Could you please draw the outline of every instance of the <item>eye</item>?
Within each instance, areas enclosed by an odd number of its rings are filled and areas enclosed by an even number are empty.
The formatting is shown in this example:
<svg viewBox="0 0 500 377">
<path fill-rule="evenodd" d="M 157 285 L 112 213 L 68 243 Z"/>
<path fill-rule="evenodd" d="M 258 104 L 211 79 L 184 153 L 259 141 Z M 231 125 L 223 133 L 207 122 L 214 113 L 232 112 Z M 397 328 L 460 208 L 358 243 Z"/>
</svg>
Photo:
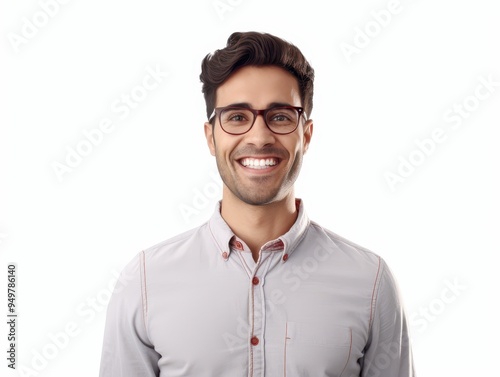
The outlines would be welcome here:
<svg viewBox="0 0 500 377">
<path fill-rule="evenodd" d="M 243 121 L 247 119 L 241 114 L 233 114 L 229 116 L 227 120 L 230 121 Z"/>
<path fill-rule="evenodd" d="M 270 122 L 277 123 L 287 123 L 291 122 L 294 123 L 297 117 L 297 116 L 296 112 L 292 109 L 286 108 L 276 108 L 271 110 L 268 114 L 268 119 Z"/>
<path fill-rule="evenodd" d="M 246 109 L 242 109 L 230 108 L 231 109 L 226 109 L 222 114 L 221 118 L 223 123 L 234 123 L 232 124 L 241 123 L 248 123 L 252 118 L 253 114 L 247 110 Z"/>
<path fill-rule="evenodd" d="M 276 114 L 278 115 L 274 115 L 272 118 L 273 121 L 286 121 L 290 120 L 290 118 L 284 114 Z"/>
</svg>

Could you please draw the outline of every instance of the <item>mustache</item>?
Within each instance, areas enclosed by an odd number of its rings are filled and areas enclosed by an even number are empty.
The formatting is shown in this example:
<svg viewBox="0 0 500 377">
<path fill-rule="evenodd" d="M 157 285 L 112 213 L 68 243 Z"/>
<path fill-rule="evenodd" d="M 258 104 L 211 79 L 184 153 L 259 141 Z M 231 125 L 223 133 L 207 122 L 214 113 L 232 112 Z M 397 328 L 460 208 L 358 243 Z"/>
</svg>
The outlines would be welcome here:
<svg viewBox="0 0 500 377">
<path fill-rule="evenodd" d="M 288 155 L 287 151 L 276 147 L 256 148 L 250 146 L 246 146 L 234 152 L 234 159 L 239 159 L 243 157 L 249 156 L 249 155 L 257 157 L 262 156 L 267 156 L 271 155 L 277 157 L 281 159 L 285 159 Z"/>
</svg>

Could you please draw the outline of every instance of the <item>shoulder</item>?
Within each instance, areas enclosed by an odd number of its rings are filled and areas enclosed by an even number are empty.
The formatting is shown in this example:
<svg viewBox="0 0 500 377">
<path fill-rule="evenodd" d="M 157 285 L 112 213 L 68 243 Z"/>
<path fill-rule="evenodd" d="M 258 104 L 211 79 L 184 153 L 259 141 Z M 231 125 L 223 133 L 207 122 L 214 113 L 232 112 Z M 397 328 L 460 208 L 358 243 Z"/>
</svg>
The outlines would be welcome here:
<svg viewBox="0 0 500 377">
<path fill-rule="evenodd" d="M 141 252 L 144 256 L 145 260 L 151 261 L 157 259 L 164 259 L 177 254 L 192 251 L 195 247 L 198 248 L 202 245 L 206 244 L 211 238 L 210 232 L 208 229 L 208 223 L 205 223 L 200 226 L 186 231 L 158 243 L 145 249 Z"/>
<path fill-rule="evenodd" d="M 331 267 L 348 273 L 351 280 L 361 279 L 370 285 L 373 293 L 373 299 L 375 300 L 383 298 L 389 302 L 397 302 L 399 293 L 397 282 L 390 268 L 382 256 L 345 238 L 311 221 L 311 225 L 309 229 L 308 235 L 313 241 L 316 249 L 321 248 L 327 251 L 333 257 L 326 259 L 331 261 Z"/>
<path fill-rule="evenodd" d="M 188 251 L 192 251 L 195 246 L 199 248 L 201 244 L 206 243 L 208 234 L 207 227 L 207 223 L 197 227 L 186 231 L 144 249 L 137 253 L 125 266 L 121 273 L 123 279 L 128 281 L 136 279 L 140 279 L 141 275 L 145 273 L 146 266 L 149 268 L 156 266 L 160 268 L 170 261 L 176 259 L 176 257 L 182 254 L 186 255 Z"/>
<path fill-rule="evenodd" d="M 380 255 L 341 236 L 329 230 L 324 228 L 315 222 L 311 221 L 310 232 L 310 236 L 314 237 L 318 246 L 329 250 L 336 258 L 332 258 L 336 266 L 340 266 L 344 270 L 349 271 L 354 275 L 358 273 L 372 279 L 374 286 L 374 294 L 385 294 L 390 296 L 392 300 L 397 300 L 398 292 L 398 285 L 392 271 L 384 259 Z"/>
<path fill-rule="evenodd" d="M 194 238 L 201 236 L 205 233 L 205 229 L 208 223 L 204 223 L 204 224 L 198 227 L 188 230 L 177 235 L 160 242 L 145 249 L 142 251 L 146 254 L 153 254 L 161 252 L 169 249 L 178 247 L 190 242 Z"/>
<path fill-rule="evenodd" d="M 337 257 L 351 261 L 356 264 L 365 265 L 370 265 L 379 268 L 384 262 L 380 255 L 364 247 L 337 234 L 330 230 L 325 228 L 313 221 L 311 221 L 307 237 L 308 236 L 313 241 L 316 248 L 325 248 L 329 253 L 334 253 Z"/>
</svg>

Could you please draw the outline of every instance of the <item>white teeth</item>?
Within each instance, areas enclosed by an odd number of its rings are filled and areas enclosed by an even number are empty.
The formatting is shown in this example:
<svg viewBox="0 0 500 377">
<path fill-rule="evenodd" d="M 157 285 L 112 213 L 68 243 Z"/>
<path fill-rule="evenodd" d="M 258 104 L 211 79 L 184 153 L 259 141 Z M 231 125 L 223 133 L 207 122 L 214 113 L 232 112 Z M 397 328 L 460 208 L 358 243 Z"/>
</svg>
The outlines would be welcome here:
<svg viewBox="0 0 500 377">
<path fill-rule="evenodd" d="M 246 167 L 254 169 L 263 169 L 277 164 L 277 160 L 273 158 L 263 159 L 243 158 L 245 159 L 241 160 L 241 164 Z"/>
</svg>

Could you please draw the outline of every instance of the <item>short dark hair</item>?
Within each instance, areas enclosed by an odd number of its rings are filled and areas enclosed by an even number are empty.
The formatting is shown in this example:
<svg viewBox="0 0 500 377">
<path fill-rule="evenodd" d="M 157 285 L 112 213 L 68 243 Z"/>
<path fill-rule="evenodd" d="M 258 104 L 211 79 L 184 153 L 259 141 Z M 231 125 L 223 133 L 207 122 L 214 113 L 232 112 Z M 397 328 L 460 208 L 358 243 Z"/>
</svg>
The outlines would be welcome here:
<svg viewBox="0 0 500 377">
<path fill-rule="evenodd" d="M 211 115 L 214 109 L 216 100 L 216 90 L 229 76 L 239 68 L 246 66 L 262 66 L 271 65 L 281 67 L 297 77 L 302 105 L 308 117 L 310 117 L 313 105 L 313 92 L 314 70 L 297 47 L 282 39 L 270 34 L 251 31 L 252 32 L 235 32 L 228 38 L 226 47 L 209 54 L 202 60 L 200 79 L 203 84 L 202 89 L 206 104 L 207 118 Z"/>
</svg>

